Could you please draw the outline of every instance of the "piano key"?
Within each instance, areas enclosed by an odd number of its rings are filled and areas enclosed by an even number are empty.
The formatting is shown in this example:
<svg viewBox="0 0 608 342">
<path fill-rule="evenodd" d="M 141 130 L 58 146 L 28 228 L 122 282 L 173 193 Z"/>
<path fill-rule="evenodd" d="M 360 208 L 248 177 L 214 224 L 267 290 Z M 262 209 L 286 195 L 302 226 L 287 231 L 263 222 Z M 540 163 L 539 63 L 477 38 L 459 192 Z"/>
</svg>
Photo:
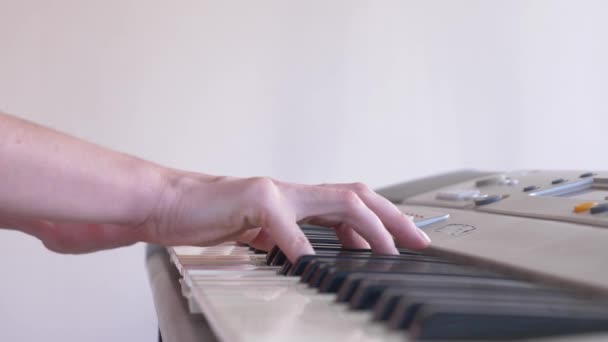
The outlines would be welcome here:
<svg viewBox="0 0 608 342">
<path fill-rule="evenodd" d="M 344 248 L 339 245 L 325 244 L 316 244 L 313 246 L 315 253 L 320 254 L 318 253 L 329 255 L 351 253 L 366 253 L 371 255 L 372 251 L 369 249 L 352 249 Z M 272 257 L 272 260 L 267 262 L 268 265 L 275 266 L 280 266 L 284 264 L 287 259 L 284 253 L 278 248 Z"/>
<path fill-rule="evenodd" d="M 286 255 L 281 251 L 279 250 L 275 255 L 270 264 L 270 266 L 279 266 L 283 264 L 287 259 Z"/>
<path fill-rule="evenodd" d="M 490 277 L 501 277 L 491 272 L 476 269 L 471 267 L 447 263 L 429 262 L 417 262 L 415 261 L 403 262 L 388 260 L 379 260 L 377 261 L 369 261 L 364 264 L 360 263 L 337 262 L 332 264 L 327 263 L 318 266 L 313 275 L 308 281 L 308 284 L 313 287 L 318 287 L 325 277 L 330 277 L 328 281 L 334 281 L 334 286 L 339 287 L 348 274 L 356 272 L 361 273 L 377 273 L 410 274 L 435 274 L 472 275 Z"/>
<path fill-rule="evenodd" d="M 596 308 L 581 306 L 565 306 L 557 304 L 502 303 L 496 305 L 492 303 L 471 303 L 466 301 L 447 303 L 422 305 L 418 311 L 410 329 L 410 336 L 417 339 L 437 339 L 441 340 L 454 339 L 462 340 L 483 339 L 515 339 L 599 331 L 606 330 L 608 326 L 608 313 L 606 307 Z"/>
<path fill-rule="evenodd" d="M 520 310 L 550 313 L 563 308 L 578 307 L 576 314 L 586 312 L 585 319 L 597 319 L 600 313 L 591 316 L 582 300 L 570 296 L 561 290 L 512 279 L 494 272 L 416 253 L 394 256 L 377 256 L 368 250 L 352 252 L 342 249 L 339 245 L 322 243 L 316 255 L 303 257 L 306 272 L 324 268 L 325 276 L 320 279 L 322 287 L 332 282 L 333 271 L 345 272 L 337 297 L 349 297 L 351 306 L 356 301 L 366 301 L 361 307 L 370 308 L 374 306 L 374 312 L 348 311 L 344 304 L 332 307 L 330 303 L 336 301 L 336 295 L 319 294 L 313 289 L 307 289 L 300 284 L 298 278 L 276 276 L 277 267 L 257 266 L 255 254 L 244 248 L 251 256 L 244 255 L 240 248 L 228 249 L 223 247 L 214 252 L 212 248 L 205 252 L 207 259 L 202 261 L 201 273 L 189 274 L 190 284 L 200 289 L 184 292 L 194 299 L 198 296 L 223 304 L 223 316 L 249 309 L 244 317 L 250 317 L 253 313 L 247 303 L 248 298 L 259 298 L 251 302 L 251 307 L 265 304 L 264 312 L 276 312 L 270 317 L 265 316 L 247 329 L 261 332 L 257 325 L 263 325 L 270 330 L 270 320 L 275 323 L 296 312 L 285 307 L 297 302 L 303 309 L 307 303 L 315 302 L 320 295 L 327 307 L 312 309 L 311 305 L 306 308 L 306 317 L 313 317 L 307 327 L 323 325 L 325 335 L 329 326 L 341 324 L 340 337 L 356 329 L 358 333 L 347 336 L 357 340 L 360 333 L 374 330 L 376 334 L 390 324 L 397 325 L 401 334 L 394 337 L 400 341 L 406 338 L 405 326 L 410 328 L 407 333 L 416 338 L 443 338 L 448 335 L 458 335 L 458 331 L 437 332 L 437 326 L 442 327 L 445 322 L 441 320 L 447 313 L 461 320 L 466 307 L 477 306 L 475 314 L 489 321 L 488 314 L 497 311 L 508 319 L 503 321 L 510 325 L 525 321 L 519 316 L 516 320 L 504 314 L 515 302 Z M 389 322 L 381 324 L 372 324 L 370 318 L 378 316 L 378 306 L 389 312 Z M 250 269 L 231 268 L 223 271 L 215 267 L 231 260 L 237 260 Z M 379 335 L 365 335 L 364 341 L 376 336 L 378 341 L 387 337 L 384 332 Z M 449 275 L 437 271 L 437 265 L 450 267 Z M 467 325 L 485 321 L 476 317 L 462 324 Z M 295 272 L 295 265 L 289 266 L 287 262 L 283 266 L 288 272 Z M 348 315 L 340 318 L 325 313 L 330 312 L 334 314 L 338 311 Z M 348 323 L 352 314 L 362 319 Z M 185 262 L 192 263 L 196 258 L 185 257 Z M 587 324 L 582 329 L 586 331 L 594 327 Z M 199 307 L 205 312 L 204 300 Z M 296 332 L 304 331 L 289 325 Z M 552 305 L 553 311 L 542 307 Z M 516 325 L 504 329 L 516 330 Z M 414 272 L 419 268 L 423 269 L 421 273 Z"/>
<path fill-rule="evenodd" d="M 431 296 L 447 297 L 451 297 L 459 295 L 463 293 L 478 293 L 489 292 L 493 293 L 504 292 L 511 294 L 518 293 L 533 295 L 537 297 L 545 297 L 551 295 L 563 295 L 563 291 L 530 286 L 512 281 L 504 281 L 499 285 L 491 279 L 476 277 L 459 277 L 459 281 L 454 281 L 447 280 L 443 282 L 439 283 L 430 279 L 418 282 L 412 281 L 396 281 L 386 282 L 370 280 L 362 282 L 356 290 L 349 301 L 350 308 L 355 310 L 370 309 L 377 303 L 381 295 L 388 289 L 393 289 L 402 295 L 406 295 L 411 297 L 414 293 L 427 293 Z M 468 281 L 463 281 L 464 278 L 469 278 Z M 398 296 L 394 292 L 393 296 Z"/>
<path fill-rule="evenodd" d="M 520 281 L 497 277 L 493 278 L 481 277 L 462 275 L 443 275 L 421 274 L 392 274 L 362 273 L 359 272 L 348 275 L 338 293 L 337 302 L 345 302 L 349 301 L 354 293 L 364 281 L 377 283 L 386 285 L 388 287 L 394 283 L 407 285 L 412 283 L 412 286 L 437 287 L 444 287 L 448 289 L 454 286 L 463 286 L 479 284 L 494 284 L 497 286 L 536 287 L 536 285 Z"/>
<path fill-rule="evenodd" d="M 373 320 L 378 321 L 388 320 L 393 312 L 399 300 L 410 291 L 417 289 L 431 289 L 436 288 L 442 291 L 450 291 L 450 289 L 459 287 L 463 288 L 467 287 L 484 286 L 497 286 L 508 291 L 510 288 L 519 289 L 537 289 L 544 292 L 567 293 L 560 289 L 550 289 L 515 280 L 503 279 L 489 279 L 473 277 L 445 276 L 430 276 L 430 278 L 438 278 L 435 280 L 427 280 L 419 276 L 419 279 L 404 279 L 404 283 L 394 287 L 389 286 L 384 289 L 373 305 Z M 350 299 L 344 294 L 340 301 L 349 301 L 350 305 Z"/>
<path fill-rule="evenodd" d="M 373 254 L 370 249 L 347 249 L 343 248 L 335 249 L 327 249 L 321 248 L 316 250 L 317 254 L 311 255 L 305 255 L 299 258 L 295 265 L 284 263 L 282 268 L 279 274 L 292 276 L 301 275 L 308 263 L 318 258 L 329 257 L 333 257 L 338 258 L 345 257 L 366 259 L 377 255 Z M 419 255 L 414 253 L 409 253 L 413 255 Z"/>
<path fill-rule="evenodd" d="M 419 313 L 421 308 L 428 306 L 434 308 L 448 307 L 451 311 L 456 312 L 458 308 L 469 313 L 474 308 L 479 315 L 505 310 L 512 314 L 515 306 L 522 313 L 542 315 L 552 317 L 550 312 L 571 312 L 580 313 L 586 309 L 588 313 L 594 308 L 607 315 L 608 311 L 605 307 L 594 306 L 590 303 L 579 299 L 556 295 L 544 295 L 540 293 L 529 293 L 513 291 L 506 293 L 499 293 L 495 291 L 484 292 L 477 290 L 475 291 L 444 293 L 440 291 L 430 292 L 419 292 L 404 293 L 398 300 L 394 310 L 388 321 L 390 327 L 394 329 L 408 329 Z"/>
<path fill-rule="evenodd" d="M 326 272 L 322 281 L 318 286 L 319 292 L 323 293 L 327 293 L 338 292 L 343 285 L 348 276 L 352 274 L 354 271 L 335 269 L 332 268 Z M 367 272 L 368 277 L 374 277 L 380 274 L 391 274 L 394 273 L 390 271 L 386 273 L 381 270 L 372 270 Z M 365 267 L 355 270 L 355 272 L 365 272 L 370 268 L 366 265 Z M 418 260 L 412 261 L 421 263 L 428 262 L 430 261 Z M 408 273 L 419 273 L 418 271 L 411 269 Z M 466 272 L 461 273 L 459 272 L 458 274 L 466 275 Z M 430 272 L 421 272 L 427 274 Z M 438 271 L 442 274 L 444 272 Z M 451 264 L 450 262 L 445 264 Z"/>
<path fill-rule="evenodd" d="M 370 250 L 359 250 L 341 249 L 334 251 L 320 251 L 314 255 L 308 255 L 300 257 L 293 269 L 290 268 L 285 274 L 292 276 L 297 276 L 301 275 L 308 264 L 316 260 L 324 261 L 325 260 L 329 261 L 343 259 L 358 259 L 367 260 L 371 258 L 379 259 L 382 258 L 387 258 L 392 260 L 398 258 L 402 258 L 406 255 L 416 256 L 420 256 L 430 261 L 447 262 L 445 259 L 436 258 L 436 257 L 423 256 L 419 253 L 405 251 L 398 256 L 386 255 L 385 256 L 373 254 Z"/>
<path fill-rule="evenodd" d="M 268 253 L 266 257 L 266 264 L 270 266 L 271 263 L 274 258 L 279 251 L 279 247 L 275 245 Z"/>
</svg>

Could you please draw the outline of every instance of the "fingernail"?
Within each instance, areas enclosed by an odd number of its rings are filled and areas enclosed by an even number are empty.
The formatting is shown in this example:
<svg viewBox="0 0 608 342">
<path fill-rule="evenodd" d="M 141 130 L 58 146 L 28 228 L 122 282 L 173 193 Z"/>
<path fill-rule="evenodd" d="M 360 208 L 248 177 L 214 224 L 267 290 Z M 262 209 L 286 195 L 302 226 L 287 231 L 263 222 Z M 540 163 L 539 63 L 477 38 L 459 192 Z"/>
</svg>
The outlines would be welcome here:
<svg viewBox="0 0 608 342">
<path fill-rule="evenodd" d="M 431 242 L 431 240 L 425 232 L 419 228 L 417 228 L 418 234 L 425 240 L 427 244 L 430 244 Z"/>
</svg>

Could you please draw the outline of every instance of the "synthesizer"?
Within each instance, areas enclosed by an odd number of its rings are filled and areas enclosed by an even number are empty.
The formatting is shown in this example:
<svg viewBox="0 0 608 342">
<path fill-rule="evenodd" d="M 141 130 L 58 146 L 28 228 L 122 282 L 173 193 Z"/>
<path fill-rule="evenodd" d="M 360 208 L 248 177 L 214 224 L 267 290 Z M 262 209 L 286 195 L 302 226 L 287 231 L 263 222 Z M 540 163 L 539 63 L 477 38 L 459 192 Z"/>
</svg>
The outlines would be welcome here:
<svg viewBox="0 0 608 342">
<path fill-rule="evenodd" d="M 301 227 L 315 248 L 315 255 L 304 256 L 292 264 L 277 247 L 267 253 L 231 243 L 210 247 L 149 248 L 148 267 L 159 320 L 160 335 L 164 341 L 218 340 L 223 341 L 336 341 L 473 340 L 511 339 L 568 340 L 608 340 L 608 273 L 602 269 L 608 258 L 608 172 L 531 170 L 502 173 L 463 171 L 396 185 L 378 190 L 430 236 L 433 245 L 423 251 L 400 250 L 399 256 L 374 255 L 368 250 L 342 249 L 332 230 L 313 226 Z"/>
</svg>

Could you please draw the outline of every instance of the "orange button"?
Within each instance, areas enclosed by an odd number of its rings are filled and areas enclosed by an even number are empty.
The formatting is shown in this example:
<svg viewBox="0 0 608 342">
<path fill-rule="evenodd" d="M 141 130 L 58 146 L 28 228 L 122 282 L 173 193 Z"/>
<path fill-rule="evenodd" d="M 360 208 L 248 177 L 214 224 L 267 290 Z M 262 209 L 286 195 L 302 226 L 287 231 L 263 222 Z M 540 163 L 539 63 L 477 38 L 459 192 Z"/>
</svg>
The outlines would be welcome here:
<svg viewBox="0 0 608 342">
<path fill-rule="evenodd" d="M 597 202 L 586 202 L 579 204 L 574 207 L 574 212 L 579 213 L 581 213 L 590 210 L 590 209 L 598 204 Z"/>
</svg>

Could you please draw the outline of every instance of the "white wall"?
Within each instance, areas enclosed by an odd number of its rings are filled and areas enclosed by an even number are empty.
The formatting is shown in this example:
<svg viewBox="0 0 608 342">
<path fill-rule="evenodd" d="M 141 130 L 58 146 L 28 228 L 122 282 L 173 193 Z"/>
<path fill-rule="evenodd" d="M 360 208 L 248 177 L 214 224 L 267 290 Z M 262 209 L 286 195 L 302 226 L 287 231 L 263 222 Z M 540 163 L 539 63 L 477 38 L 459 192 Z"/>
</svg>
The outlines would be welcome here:
<svg viewBox="0 0 608 342">
<path fill-rule="evenodd" d="M 286 180 L 309 182 L 363 180 L 375 186 L 462 167 L 490 169 L 555 168 L 608 169 L 604 152 L 607 117 L 608 49 L 606 38 L 608 2 L 600 1 L 396 1 L 290 1 L 28 0 L 0 0 L 0 108 L 99 143 L 174 166 L 221 174 L 244 175 L 266 174 Z M 45 251 L 37 241 L 12 231 L 0 231 L 0 341 L 45 339 L 70 341 L 151 340 L 155 335 L 155 317 L 146 279 L 141 246 L 77 257 L 56 255 Z"/>
</svg>

